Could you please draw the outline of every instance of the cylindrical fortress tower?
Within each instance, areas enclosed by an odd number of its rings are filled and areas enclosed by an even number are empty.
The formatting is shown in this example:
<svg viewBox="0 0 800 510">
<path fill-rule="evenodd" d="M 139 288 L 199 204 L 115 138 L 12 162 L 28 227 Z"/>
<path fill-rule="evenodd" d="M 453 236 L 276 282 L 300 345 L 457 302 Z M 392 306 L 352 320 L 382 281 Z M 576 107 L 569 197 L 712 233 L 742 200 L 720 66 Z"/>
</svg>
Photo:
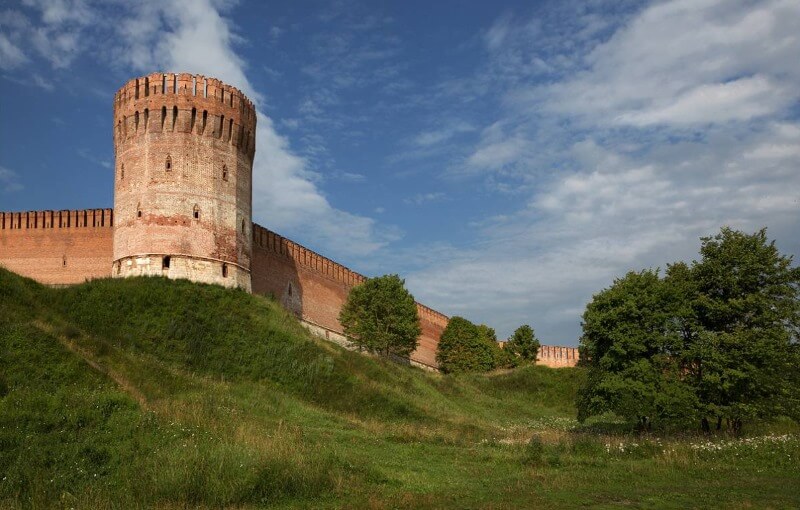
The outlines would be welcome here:
<svg viewBox="0 0 800 510">
<path fill-rule="evenodd" d="M 156 73 L 128 81 L 115 95 L 114 113 L 115 171 L 114 213 L 113 276 L 159 275 L 246 289 L 251 289 L 252 205 L 252 166 L 255 149 L 256 115 L 254 105 L 237 89 L 201 75 Z"/>
</svg>

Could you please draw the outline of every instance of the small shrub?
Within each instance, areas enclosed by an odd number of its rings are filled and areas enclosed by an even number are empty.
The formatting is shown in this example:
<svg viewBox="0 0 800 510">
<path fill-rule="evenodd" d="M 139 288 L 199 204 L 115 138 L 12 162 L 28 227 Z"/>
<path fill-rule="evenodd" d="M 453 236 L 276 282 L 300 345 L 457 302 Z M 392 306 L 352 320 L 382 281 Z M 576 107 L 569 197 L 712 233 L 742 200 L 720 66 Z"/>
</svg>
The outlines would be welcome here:
<svg viewBox="0 0 800 510">
<path fill-rule="evenodd" d="M 532 436 L 525 447 L 523 455 L 523 464 L 530 466 L 541 466 L 544 462 L 545 447 L 540 437 L 536 436 Z"/>
</svg>

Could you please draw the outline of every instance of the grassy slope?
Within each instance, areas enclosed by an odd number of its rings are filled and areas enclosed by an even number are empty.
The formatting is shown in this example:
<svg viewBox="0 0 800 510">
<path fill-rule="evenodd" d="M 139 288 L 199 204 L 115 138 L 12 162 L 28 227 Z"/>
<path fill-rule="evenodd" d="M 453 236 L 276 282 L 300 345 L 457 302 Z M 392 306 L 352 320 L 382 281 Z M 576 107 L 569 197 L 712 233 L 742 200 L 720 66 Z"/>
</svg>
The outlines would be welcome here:
<svg viewBox="0 0 800 510">
<path fill-rule="evenodd" d="M 791 487 L 798 483 L 796 442 L 731 458 L 719 463 L 679 443 L 660 447 L 645 445 L 609 452 L 604 448 L 611 438 L 564 431 L 571 425 L 573 397 L 581 372 L 534 367 L 490 376 L 445 377 L 363 356 L 313 338 L 272 302 L 240 292 L 162 279 L 104 280 L 65 289 L 47 289 L 0 269 L 0 478 L 0 505 L 48 507 L 59 500 L 65 506 L 120 507 L 320 506 L 389 507 L 569 507 L 579 504 L 657 506 L 714 506 L 725 501 L 734 507 L 752 502 L 777 508 L 800 503 Z M 544 439 L 544 451 L 538 454 L 524 446 L 532 434 Z"/>
</svg>

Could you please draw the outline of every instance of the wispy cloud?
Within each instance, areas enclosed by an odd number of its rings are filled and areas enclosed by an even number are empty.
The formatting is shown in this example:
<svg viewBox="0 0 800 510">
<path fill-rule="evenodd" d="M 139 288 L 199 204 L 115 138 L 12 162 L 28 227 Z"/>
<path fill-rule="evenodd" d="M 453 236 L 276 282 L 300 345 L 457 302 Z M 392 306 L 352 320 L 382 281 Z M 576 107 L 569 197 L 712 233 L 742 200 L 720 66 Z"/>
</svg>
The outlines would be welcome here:
<svg viewBox="0 0 800 510">
<path fill-rule="evenodd" d="M 11 170 L 0 165 L 0 189 L 5 193 L 10 193 L 20 191 L 24 189 L 23 185 L 19 182 L 19 178 L 17 174 Z"/>
<path fill-rule="evenodd" d="M 417 194 L 412 197 L 407 198 L 403 201 L 407 204 L 421 205 L 425 203 L 441 201 L 446 199 L 446 194 L 443 192 L 429 192 L 427 193 L 421 193 Z"/>
<path fill-rule="evenodd" d="M 530 320 L 547 342 L 576 343 L 579 317 L 565 315 L 562 310 L 580 310 L 593 294 L 629 269 L 663 265 L 674 260 L 695 258 L 700 236 L 711 234 L 724 224 L 751 231 L 766 225 L 786 251 L 799 254 L 800 190 L 800 123 L 792 112 L 800 97 L 800 71 L 791 55 L 800 54 L 800 40 L 795 29 L 800 18 L 800 4 L 779 0 L 759 3 L 675 0 L 625 12 L 579 14 L 582 35 L 567 42 L 563 26 L 502 15 L 484 35 L 488 60 L 462 90 L 485 90 L 485 98 L 502 97 L 502 108 L 466 153 L 465 165 L 455 160 L 448 172 L 492 176 L 493 183 L 524 190 L 525 203 L 513 211 L 488 220 L 470 221 L 476 241 L 472 248 L 442 247 L 440 263 L 423 263 L 406 279 L 417 297 L 496 326 L 502 334 Z M 576 44 L 570 53 L 561 50 L 572 42 Z"/>
</svg>

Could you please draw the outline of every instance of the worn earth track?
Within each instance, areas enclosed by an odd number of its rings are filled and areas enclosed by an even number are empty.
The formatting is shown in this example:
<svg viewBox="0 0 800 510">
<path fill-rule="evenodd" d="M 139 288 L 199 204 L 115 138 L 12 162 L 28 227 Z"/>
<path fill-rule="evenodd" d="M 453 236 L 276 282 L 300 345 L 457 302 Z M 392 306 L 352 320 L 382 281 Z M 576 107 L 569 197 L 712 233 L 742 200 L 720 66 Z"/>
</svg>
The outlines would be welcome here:
<svg viewBox="0 0 800 510">
<path fill-rule="evenodd" d="M 134 384 L 123 375 L 96 358 L 92 352 L 82 347 L 62 333 L 58 332 L 56 328 L 51 324 L 41 321 L 35 321 L 34 324 L 37 328 L 55 338 L 67 349 L 78 356 L 91 367 L 98 372 L 110 378 L 126 393 L 136 400 L 143 409 L 148 410 L 152 410 L 147 399 L 143 393 L 136 388 Z"/>
</svg>

